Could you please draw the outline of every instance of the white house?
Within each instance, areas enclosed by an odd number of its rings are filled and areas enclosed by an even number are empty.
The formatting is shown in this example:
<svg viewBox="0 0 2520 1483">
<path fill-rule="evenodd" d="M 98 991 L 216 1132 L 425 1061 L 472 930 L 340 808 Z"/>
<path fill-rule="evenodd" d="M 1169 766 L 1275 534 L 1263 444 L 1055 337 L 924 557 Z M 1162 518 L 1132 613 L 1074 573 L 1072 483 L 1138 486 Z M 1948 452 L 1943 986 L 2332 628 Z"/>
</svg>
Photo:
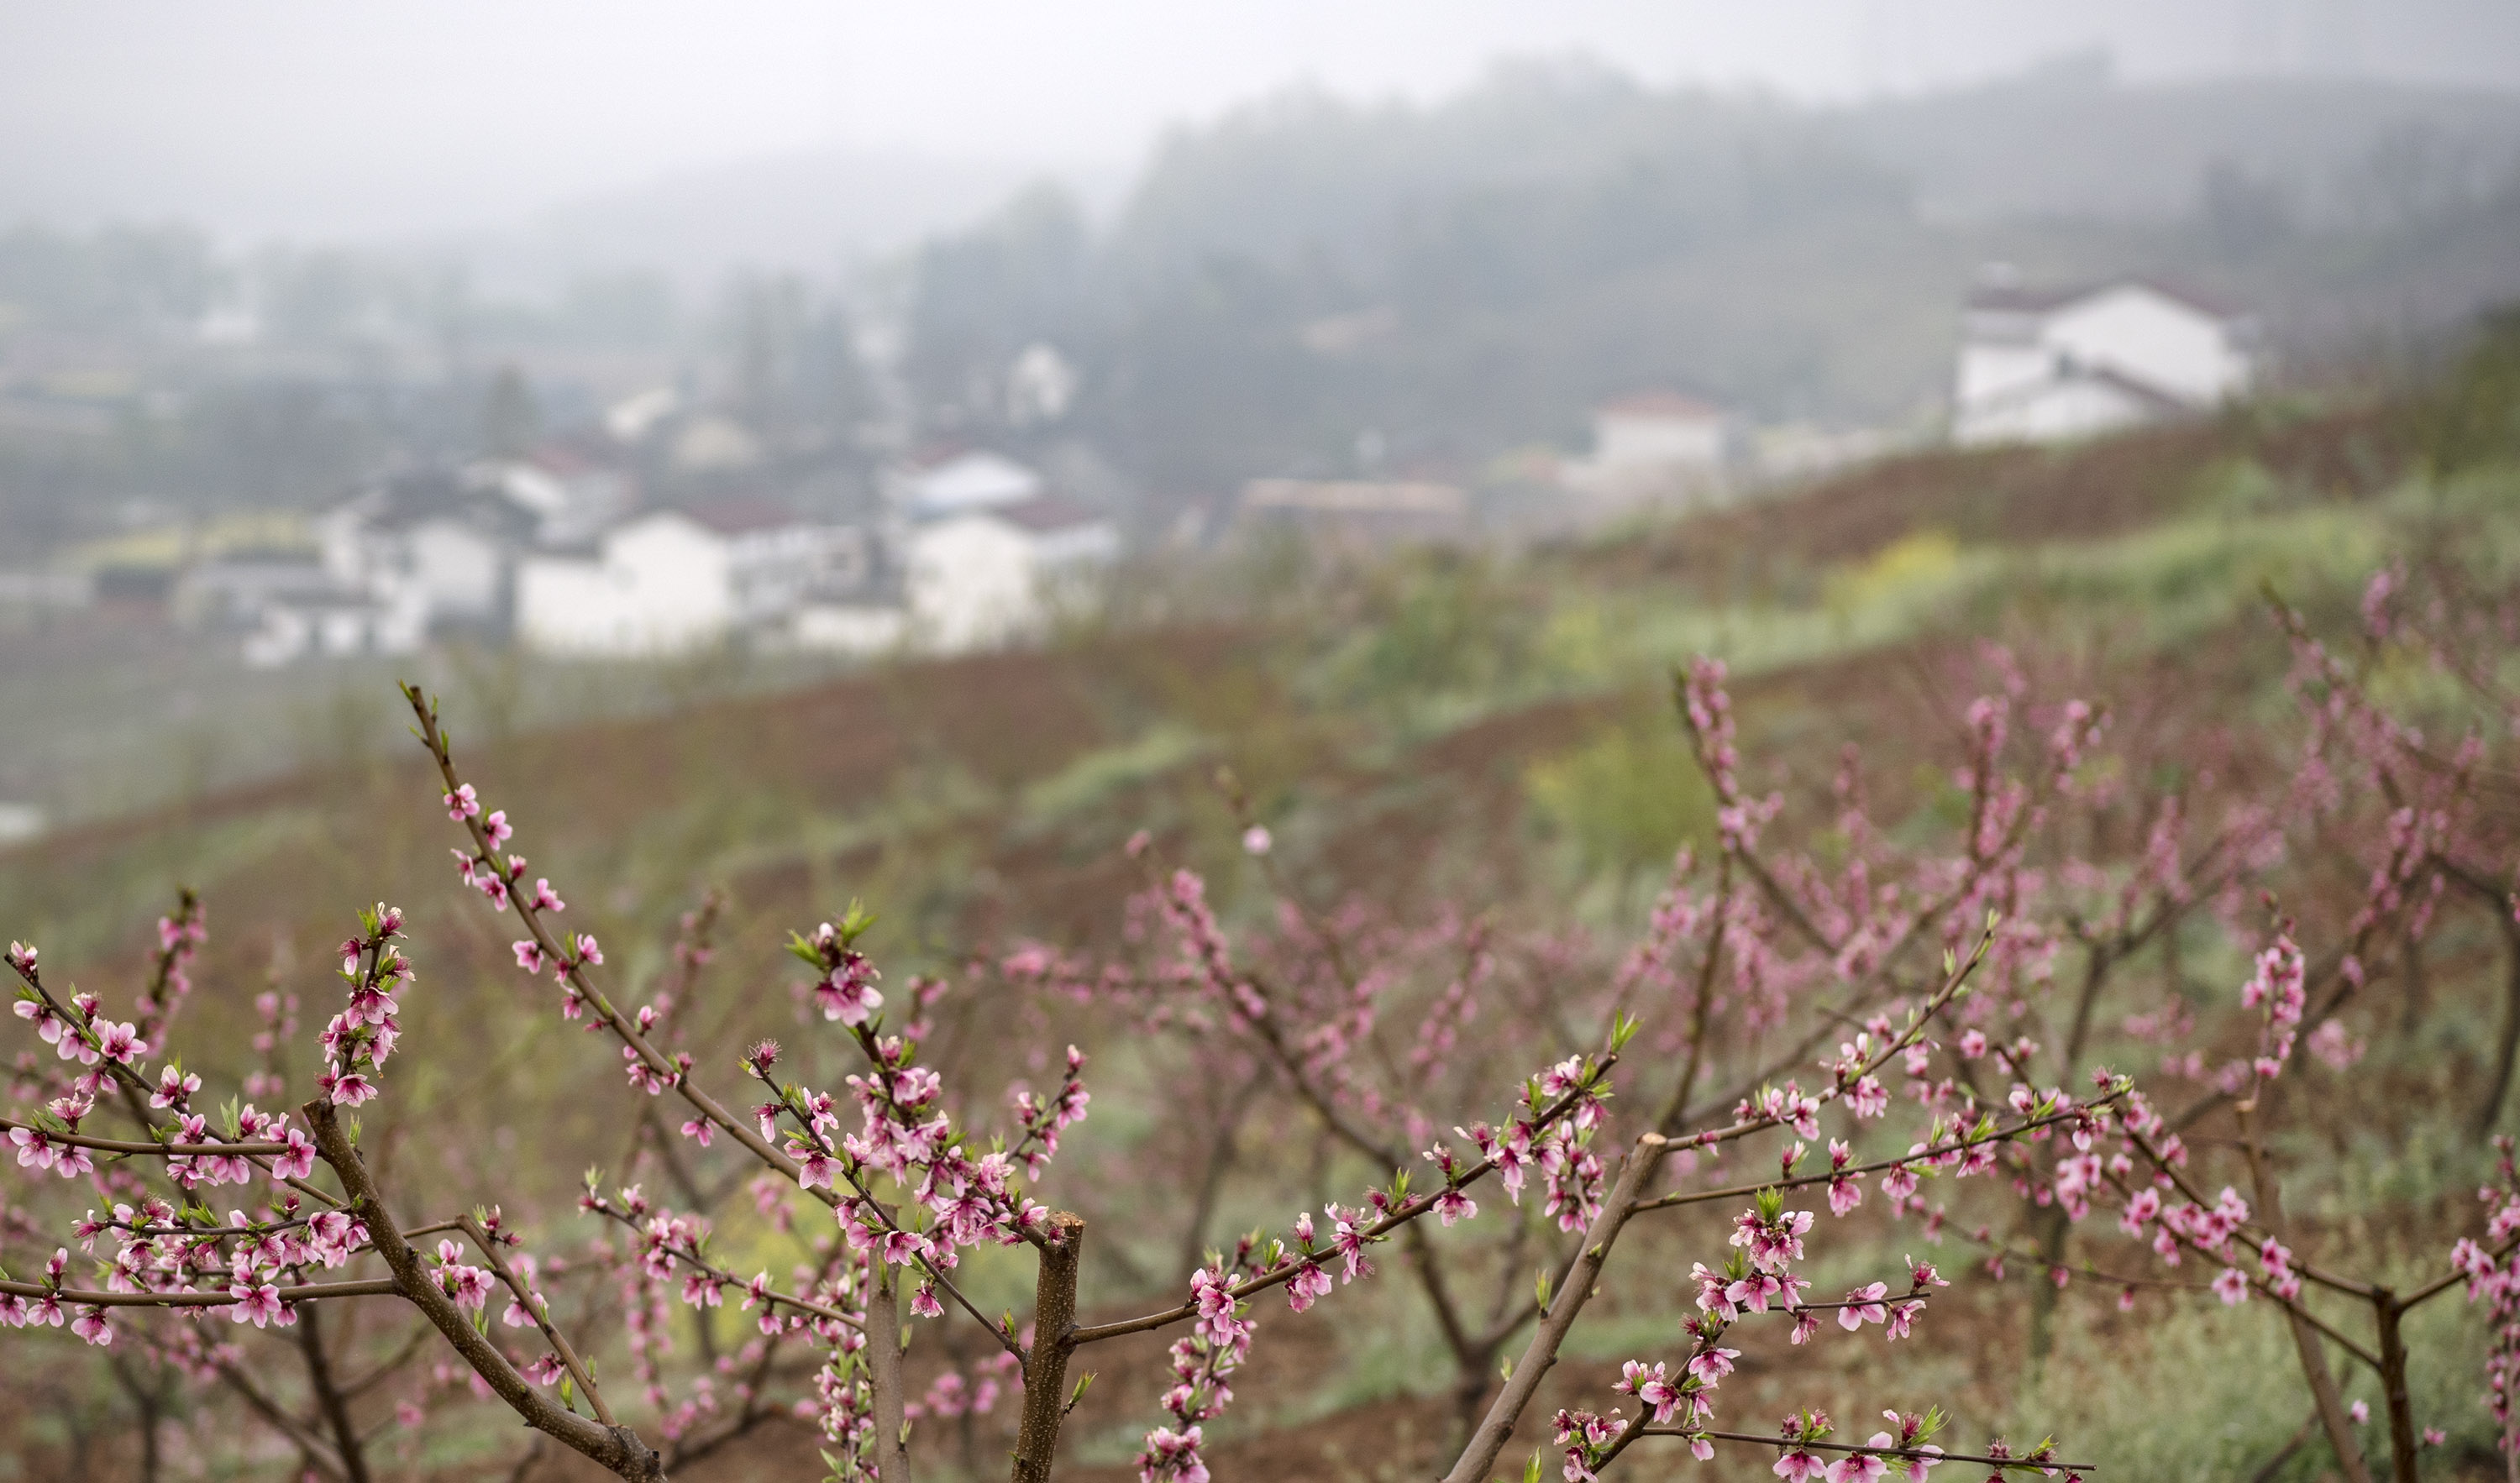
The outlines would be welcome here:
<svg viewBox="0 0 2520 1483">
<path fill-rule="evenodd" d="M 800 607 L 862 568 L 869 560 L 864 533 L 850 528 L 813 525 L 767 500 L 732 500 L 681 510 L 660 510 L 628 520 L 605 534 L 589 556 L 534 556 L 521 563 L 517 584 L 517 632 L 525 646 L 550 654 L 616 657 L 666 655 L 705 649 L 740 634 L 763 634 L 791 622 Z"/>
<path fill-rule="evenodd" d="M 1595 462 L 1609 469 L 1683 469 L 1713 472 L 1720 470 L 1728 457 L 1730 419 L 1722 409 L 1674 391 L 1647 391 L 1616 399 L 1596 409 L 1593 418 L 1596 443 Z"/>
<path fill-rule="evenodd" d="M 261 609 L 257 626 L 244 638 L 240 651 L 247 665 L 258 668 L 278 668 L 313 654 L 328 657 L 417 652 L 427 635 L 410 609 L 336 593 L 272 602 Z"/>
<path fill-rule="evenodd" d="M 2066 292 L 2031 292 L 2008 286 L 1986 287 L 1971 296 L 1966 308 L 1955 388 L 1954 440 L 1962 444 L 2067 441 L 2137 424 L 2206 409 L 2246 390 L 2255 373 L 2254 325 L 2247 319 L 2138 279 Z"/>
<path fill-rule="evenodd" d="M 565 446 L 554 445 L 523 459 L 482 461 L 464 470 L 466 483 L 482 488 L 495 488 L 512 505 L 530 514 L 535 521 L 534 540 L 544 546 L 573 545 L 590 540 L 630 512 L 637 503 L 637 486 L 628 472 Z"/>
<path fill-rule="evenodd" d="M 482 464 L 457 473 L 427 470 L 384 478 L 316 519 L 314 527 L 324 571 L 341 594 L 358 596 L 394 612 L 391 627 L 423 633 L 449 627 L 496 628 L 504 624 L 513 554 L 536 536 L 571 497 L 552 475 L 526 465 Z"/>
<path fill-rule="evenodd" d="M 1059 602 L 1120 553 L 1118 529 L 1100 514 L 1069 501 L 1046 495 L 1014 503 L 969 505 L 919 521 L 907 537 L 906 595 L 913 628 L 922 645 L 944 652 L 962 652 L 1000 644 L 1040 632 Z"/>
<path fill-rule="evenodd" d="M 191 569 L 177 585 L 172 604 L 183 620 L 245 632 L 244 658 L 256 667 L 278 666 L 303 657 L 416 652 L 432 634 L 452 628 L 495 632 L 506 622 L 512 553 L 530 539 L 539 516 L 515 496 L 496 471 L 478 467 L 459 474 L 441 470 L 416 471 L 380 478 L 311 522 L 317 550 L 305 559 L 217 559 Z"/>
<path fill-rule="evenodd" d="M 1561 479 L 1569 491 L 1621 504 L 1662 497 L 1700 498 L 1723 489 L 1733 454 L 1733 419 L 1721 408 L 1670 390 L 1650 390 L 1619 398 L 1597 408 L 1593 415 L 1595 449 L 1591 460 L 1571 461 L 1561 468 Z"/>
</svg>

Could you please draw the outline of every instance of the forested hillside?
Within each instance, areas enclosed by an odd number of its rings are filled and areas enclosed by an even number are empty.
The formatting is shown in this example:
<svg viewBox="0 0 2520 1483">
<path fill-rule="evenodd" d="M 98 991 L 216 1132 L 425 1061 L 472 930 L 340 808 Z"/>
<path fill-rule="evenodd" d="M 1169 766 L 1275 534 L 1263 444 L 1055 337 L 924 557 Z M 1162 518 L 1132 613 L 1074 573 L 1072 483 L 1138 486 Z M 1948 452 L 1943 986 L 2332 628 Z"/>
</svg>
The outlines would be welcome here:
<svg viewBox="0 0 2520 1483">
<path fill-rule="evenodd" d="M 2520 107 L 2507 98 L 2350 83 L 2228 82 L 2128 86 L 2072 66 L 1930 99 L 1818 110 L 1746 94 L 1648 88 L 1595 66 L 1509 66 L 1460 98 L 1425 108 L 1294 92 L 1167 137 L 1105 230 L 1053 189 L 1032 192 L 972 231 L 931 243 L 919 261 L 908 368 L 922 396 L 986 427 L 994 377 L 1032 338 L 1066 346 L 1087 370 L 1081 427 L 1126 468 L 1170 494 L 1230 488 L 1255 473 L 1349 472 L 1366 431 L 1371 464 L 1462 469 L 1523 442 L 1579 445 L 1588 407 L 1637 385 L 1678 385 L 1772 422 L 1930 423 L 1946 389 L 1959 303 L 1985 262 L 2002 259 L 2034 283 L 2148 272 L 2254 310 L 2295 366 L 2455 320 L 2520 285 Z"/>
</svg>

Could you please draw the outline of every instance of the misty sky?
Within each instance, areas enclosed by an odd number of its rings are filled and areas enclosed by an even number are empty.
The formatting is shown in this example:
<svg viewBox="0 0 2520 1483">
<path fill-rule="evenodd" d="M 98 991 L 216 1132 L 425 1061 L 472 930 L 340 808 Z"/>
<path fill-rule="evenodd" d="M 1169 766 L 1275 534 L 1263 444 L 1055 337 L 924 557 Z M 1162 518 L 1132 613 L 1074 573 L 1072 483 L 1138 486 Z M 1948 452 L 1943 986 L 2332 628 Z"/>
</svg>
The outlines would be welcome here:
<svg viewBox="0 0 2520 1483">
<path fill-rule="evenodd" d="M 2130 78 L 2261 71 L 2332 72 L 2520 87 L 2520 0 L 935 0 L 881 5 L 806 0 L 431 0 L 427 5 L 287 0 L 0 0 L 0 223 L 183 216 L 237 234 L 350 239 L 494 225 L 546 205 L 709 161 L 833 145 L 1110 171 L 1137 157 L 1159 128 L 1301 80 L 1358 95 L 1432 96 L 1462 85 L 1499 54 L 1585 51 L 1651 80 L 1756 84 L 1803 97 L 1841 98 L 1980 78 L 2077 48 L 2106 46 Z"/>
</svg>

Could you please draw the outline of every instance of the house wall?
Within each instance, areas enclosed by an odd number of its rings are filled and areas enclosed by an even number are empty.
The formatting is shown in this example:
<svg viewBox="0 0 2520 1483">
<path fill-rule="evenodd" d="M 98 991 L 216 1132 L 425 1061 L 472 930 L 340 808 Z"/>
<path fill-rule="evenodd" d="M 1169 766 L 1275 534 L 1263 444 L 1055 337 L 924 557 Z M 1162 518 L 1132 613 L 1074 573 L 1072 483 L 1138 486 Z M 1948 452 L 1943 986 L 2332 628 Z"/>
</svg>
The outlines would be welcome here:
<svg viewBox="0 0 2520 1483">
<path fill-rule="evenodd" d="M 914 622 L 923 643 L 942 652 L 959 652 L 1003 642 L 1037 627 L 1044 615 L 1034 545 L 1022 530 L 985 515 L 965 515 L 932 521 L 912 532 L 906 575 L 907 596 Z"/>
<path fill-rule="evenodd" d="M 623 654 L 638 652 L 639 634 L 636 613 L 618 574 L 597 560 L 530 556 L 519 564 L 517 581 L 517 640 L 534 652 L 564 655 Z"/>
<path fill-rule="evenodd" d="M 2093 380 L 2070 380 L 2018 388 L 1963 409 L 1954 427 L 1954 441 L 1966 445 L 2021 441 L 2038 442 L 2071 441 L 2141 423 L 2153 415 L 2153 408 L 2119 386 Z"/>
<path fill-rule="evenodd" d="M 2209 406 L 2247 387 L 2251 370 L 2248 355 L 2234 343 L 2226 321 L 2138 285 L 2108 291 L 2063 308 L 2048 320 L 2041 335 L 2044 345 L 2071 356 L 2079 365 L 2111 369 L 2194 406 Z"/>
<path fill-rule="evenodd" d="M 1596 463 L 1608 468 L 1715 468 L 1725 461 L 1727 450 L 1726 425 L 1719 419 L 1698 419 L 1603 413 L 1595 416 Z"/>
<path fill-rule="evenodd" d="M 485 621 L 496 616 L 500 607 L 503 559 L 500 547 L 484 534 L 457 522 L 432 520 L 420 524 L 409 533 L 406 546 L 407 579 L 419 589 L 427 620 Z"/>
<path fill-rule="evenodd" d="M 1964 408 L 2036 384 L 2050 378 L 2055 372 L 2055 351 L 2039 343 L 1973 340 L 1962 345 L 1959 357 L 1956 392 L 1956 403 Z"/>
<path fill-rule="evenodd" d="M 727 540 L 680 515 L 662 514 L 629 523 L 605 540 L 605 564 L 623 571 L 651 642 L 667 649 L 696 647 L 723 636 L 736 616 L 733 555 Z"/>
<path fill-rule="evenodd" d="M 850 604 L 808 604 L 796 608 L 789 625 L 788 640 L 797 648 L 856 655 L 873 655 L 892 650 L 904 641 L 906 625 L 904 612 L 898 607 Z"/>
<path fill-rule="evenodd" d="M 664 654 L 703 648 L 727 635 L 734 616 L 728 547 L 717 535 L 680 516 L 664 514 L 630 523 L 606 540 L 600 560 L 534 558 L 522 562 L 518 575 L 518 636 L 529 647 L 551 653 L 621 656 Z"/>
<path fill-rule="evenodd" d="M 863 533 L 853 528 L 798 524 L 745 533 L 726 543 L 732 617 L 739 624 L 769 620 L 788 611 L 820 585 L 848 585 L 863 581 L 871 562 Z"/>
</svg>

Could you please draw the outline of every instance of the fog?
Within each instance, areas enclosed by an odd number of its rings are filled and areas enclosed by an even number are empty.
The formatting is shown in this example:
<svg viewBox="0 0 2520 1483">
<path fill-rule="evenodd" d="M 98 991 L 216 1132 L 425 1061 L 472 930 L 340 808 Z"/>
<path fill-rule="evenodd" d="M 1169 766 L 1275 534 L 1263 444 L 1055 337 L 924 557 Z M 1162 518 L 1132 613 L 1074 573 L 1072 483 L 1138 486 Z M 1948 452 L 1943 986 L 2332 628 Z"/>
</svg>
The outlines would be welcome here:
<svg viewBox="0 0 2520 1483">
<path fill-rule="evenodd" d="M 2131 80 L 2286 73 L 2492 86 L 2520 82 L 2520 11 L 2495 0 L 2138 0 L 2024 5 L 1999 0 L 1793 0 L 1779 4 L 1395 0 L 1365 7 L 1328 0 L 1108 0 L 1057 4 L 989 0 L 915 6 L 743 0 L 713 4 L 458 1 L 422 7 L 335 6 L 308 0 L 126 0 L 83 7 L 7 0 L 0 25 L 0 216 L 68 223 L 183 216 L 230 235 L 374 238 L 500 227 L 542 208 L 700 165 L 815 149 L 896 155 L 981 170 L 1056 170 L 1093 181 L 1125 172 L 1166 124 L 1202 120 L 1252 95 L 1304 82 L 1351 96 L 1430 99 L 1462 88 L 1500 55 L 1590 54 L 1650 82 L 1693 81 L 1833 99 L 1920 90 L 2001 74 L 2058 54 L 2103 49 Z"/>
</svg>

